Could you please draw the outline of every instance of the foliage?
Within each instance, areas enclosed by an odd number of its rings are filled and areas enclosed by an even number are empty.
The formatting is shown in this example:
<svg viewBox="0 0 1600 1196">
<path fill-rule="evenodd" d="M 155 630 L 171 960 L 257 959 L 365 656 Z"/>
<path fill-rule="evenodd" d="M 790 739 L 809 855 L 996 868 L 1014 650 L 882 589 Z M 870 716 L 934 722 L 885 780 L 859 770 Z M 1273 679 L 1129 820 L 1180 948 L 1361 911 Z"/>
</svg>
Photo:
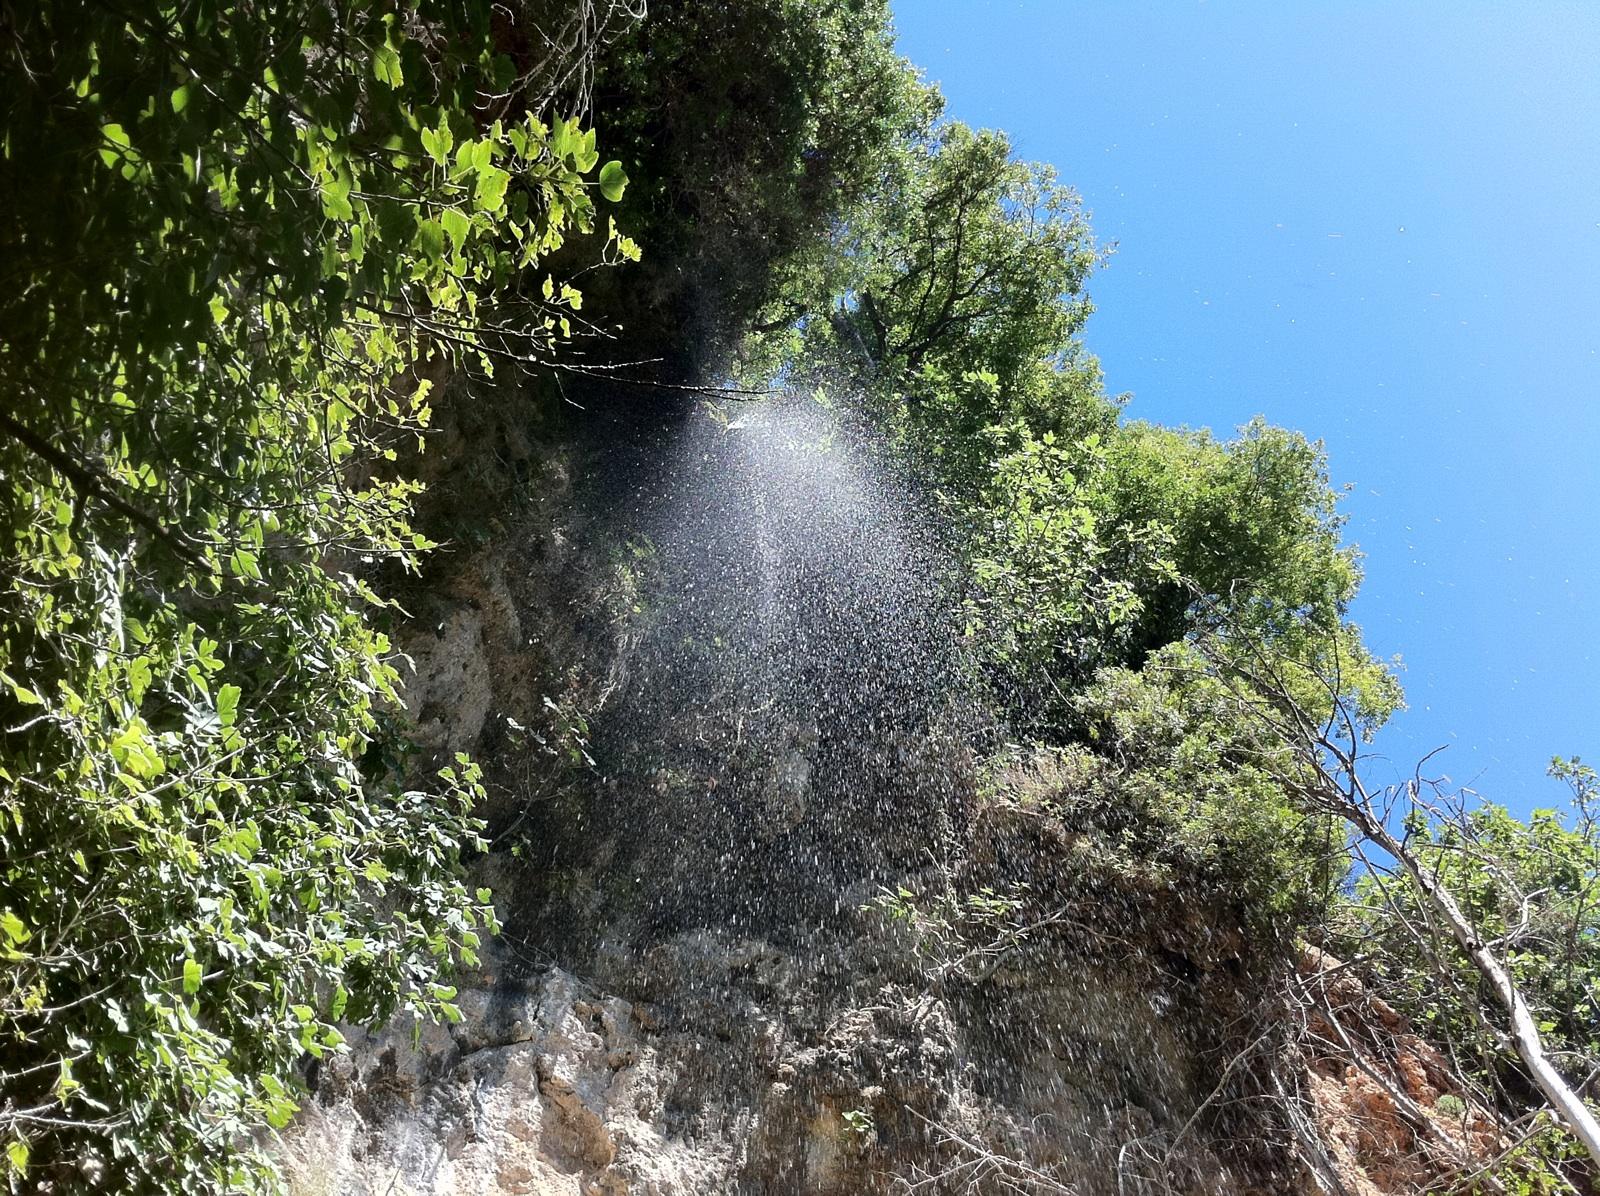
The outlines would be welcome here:
<svg viewBox="0 0 1600 1196">
<path fill-rule="evenodd" d="M 1525 823 L 1491 802 L 1411 814 L 1405 840 L 1461 906 L 1485 940 L 1495 945 L 1539 1023 L 1539 1031 L 1552 1057 L 1567 1075 L 1593 1077 L 1600 1066 L 1600 778 L 1582 761 L 1556 759 L 1549 772 L 1568 786 L 1572 800 L 1567 810 L 1537 809 Z M 1416 894 L 1373 870 L 1358 879 L 1336 922 L 1335 950 L 1362 961 L 1380 979 L 1384 993 L 1426 1033 L 1449 1051 L 1459 1071 L 1501 1097 L 1502 1108 L 1520 1109 L 1526 1085 L 1511 1047 L 1482 1031 L 1480 1010 L 1494 1007 L 1480 993 L 1481 978 L 1458 953 L 1438 945 L 1438 931 Z"/>
<path fill-rule="evenodd" d="M 1076 438 L 1037 435 L 1018 420 L 989 434 L 999 450 L 977 503 L 973 504 L 975 593 L 968 603 L 969 629 L 1003 670 L 1007 686 L 1026 695 L 1033 726 L 1072 725 L 1069 700 L 1101 667 L 1138 665 L 1159 649 L 1205 631 L 1287 660 L 1327 651 L 1360 580 L 1355 551 L 1341 545 L 1341 529 L 1320 446 L 1257 420 L 1228 443 L 1205 432 L 1170 431 L 1139 423 L 1098 429 Z M 1399 698 L 1389 675 L 1367 656 L 1344 625 L 1344 684 L 1366 715 L 1381 719 Z"/>
<path fill-rule="evenodd" d="M 1063 847 L 1063 873 L 1042 878 L 1038 895 L 1025 883 L 992 876 L 986 888 L 961 877 L 944 890 L 883 889 L 870 907 L 912 932 L 915 951 L 932 979 L 982 980 L 1000 958 L 1079 918 L 1091 892 L 1128 894 L 1164 895 L 1167 909 L 1183 908 L 1214 930 L 1238 927 L 1247 932 L 1249 950 L 1275 952 L 1289 946 L 1301 928 L 1320 919 L 1345 867 L 1344 834 L 1332 818 L 1308 813 L 1283 781 L 1295 766 L 1295 747 L 1268 722 L 1242 711 L 1235 679 L 1224 679 L 1195 647 L 1180 643 L 1167 646 L 1138 667 L 1104 667 L 1072 696 L 1078 743 L 1010 745 L 988 760 L 983 796 L 1005 818 L 1010 812 L 1048 830 Z M 1119 918 L 1118 934 L 1130 934 L 1143 916 L 1129 907 Z"/>
<path fill-rule="evenodd" d="M 886 0 L 652 0 L 648 20 L 602 55 L 597 66 L 596 97 L 600 135 L 635 176 L 618 218 L 652 250 L 642 269 L 614 280 L 624 293 L 597 288 L 598 307 L 626 314 L 629 357 L 665 357 L 662 372 L 675 381 L 700 381 L 696 371 L 721 368 L 722 358 L 754 320 L 785 326 L 803 311 L 815 288 L 806 272 L 835 224 L 878 184 L 888 158 L 930 122 L 939 100 L 894 49 Z"/>
<path fill-rule="evenodd" d="M 1048 401 L 1071 374 L 1092 388 L 1099 374 L 1073 339 L 1091 310 L 1082 288 L 1098 258 L 1076 193 L 1059 184 L 1051 167 L 1014 160 L 1005 136 L 951 122 L 911 143 L 895 158 L 872 202 L 838 239 L 830 282 L 835 304 L 806 325 L 808 356 L 840 365 L 880 398 L 886 422 L 911 437 L 928 455 L 947 457 L 942 473 L 959 478 L 980 465 L 985 429 L 1024 413 L 1039 431 L 1050 430 Z"/>
<path fill-rule="evenodd" d="M 469 959 L 493 910 L 457 879 L 457 857 L 477 844 L 477 768 L 463 761 L 420 790 L 405 787 L 403 751 L 387 724 L 397 696 L 392 648 L 371 623 L 386 605 L 367 580 L 382 561 L 410 568 L 429 546 L 407 523 L 416 486 L 388 465 L 429 422 L 429 380 L 454 367 L 547 358 L 570 332 L 580 294 L 534 267 L 598 219 L 594 193 L 619 198 L 625 173 L 599 161 L 592 132 L 518 108 L 528 76 L 497 47 L 487 7 L 437 0 L 389 6 L 195 4 L 120 8 L 63 0 L 16 10 L 7 18 L 0 153 L 4 154 L 0 368 L 9 392 L 0 420 L 0 940 L 8 964 L 0 991 L 0 1122 L 13 1184 L 87 1182 L 121 1190 L 195 1191 L 252 1186 L 269 1176 L 248 1135 L 291 1114 L 294 1061 L 339 1048 L 338 1022 L 375 1020 L 397 1006 L 450 1016 L 453 990 L 434 979 L 455 952 Z M 610 261 L 637 253 L 613 228 L 602 250 Z"/>
<path fill-rule="evenodd" d="M 841 1119 L 847 1131 L 862 1141 L 872 1139 L 876 1133 L 876 1125 L 870 1109 L 866 1107 L 859 1107 L 843 1112 Z"/>
<path fill-rule="evenodd" d="M 1037 748 L 1021 760 L 996 762 L 997 785 L 1002 797 L 1032 806 L 1070 832 L 1087 837 L 1101 863 L 1179 889 L 1201 908 L 1234 910 L 1265 944 L 1313 915 L 1342 867 L 1342 839 L 1328 819 L 1307 815 L 1281 785 L 1282 762 L 1291 755 L 1287 745 L 1241 716 L 1236 693 L 1187 645 L 1173 643 L 1138 668 L 1106 667 L 1074 697 L 1073 707 L 1083 729 L 1083 742 L 1058 748 Z"/>
<path fill-rule="evenodd" d="M 1510 1150 L 1500 1157 L 1489 1173 L 1464 1189 L 1471 1196 L 1554 1196 L 1593 1189 L 1583 1187 L 1586 1161 L 1581 1147 L 1551 1113 L 1543 1110 L 1534 1116 L 1532 1127 L 1524 1132 Z"/>
<path fill-rule="evenodd" d="M 1001 958 L 1040 930 L 1025 917 L 1026 885 L 1013 886 L 1003 893 L 986 886 L 974 892 L 960 893 L 948 888 L 920 895 L 901 885 L 893 889 L 884 888 L 863 910 L 880 913 L 892 924 L 903 924 L 912 934 L 914 952 L 935 983 L 952 978 L 972 984 L 985 978 Z"/>
</svg>

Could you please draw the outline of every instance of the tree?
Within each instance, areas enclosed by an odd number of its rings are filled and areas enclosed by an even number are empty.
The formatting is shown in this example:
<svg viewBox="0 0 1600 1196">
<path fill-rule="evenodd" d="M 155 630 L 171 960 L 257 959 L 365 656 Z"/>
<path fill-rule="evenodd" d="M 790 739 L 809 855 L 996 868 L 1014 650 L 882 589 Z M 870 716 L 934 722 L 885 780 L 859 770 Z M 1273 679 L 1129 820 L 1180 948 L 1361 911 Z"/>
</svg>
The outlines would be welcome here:
<svg viewBox="0 0 1600 1196">
<path fill-rule="evenodd" d="M 1058 182 L 1051 167 L 1016 160 L 1004 135 L 952 122 L 903 141 L 885 160 L 876 188 L 817 252 L 811 264 L 809 310 L 793 340 L 798 372 L 857 390 L 878 420 L 936 463 L 942 479 L 968 486 L 984 472 L 985 430 L 1020 417 L 1033 432 L 1061 431 L 1060 420 L 1099 397 L 1099 370 L 1075 339 L 1091 308 L 1082 288 L 1099 258 L 1077 196 Z"/>
<path fill-rule="evenodd" d="M 1358 555 L 1340 542 L 1342 526 L 1321 446 L 1256 420 L 1231 441 L 1093 415 L 1076 431 L 1035 433 L 1020 419 L 990 430 L 993 463 L 977 499 L 964 508 L 973 538 L 974 591 L 968 601 L 969 629 L 1026 709 L 1015 715 L 1034 731 L 1057 733 L 1074 725 L 1071 699 L 1105 667 L 1140 667 L 1152 655 L 1207 628 L 1231 635 L 1248 635 L 1273 652 L 1308 653 L 1334 628 L 1343 629 L 1347 673 L 1368 714 L 1388 713 L 1400 696 L 1388 674 L 1360 652 L 1343 621 L 1360 579 Z"/>
<path fill-rule="evenodd" d="M 1081 289 L 1098 259 L 1076 194 L 1059 184 L 1051 167 L 1018 161 L 1004 135 L 952 122 L 913 149 L 879 197 L 871 219 L 862 221 L 847 243 L 849 258 L 858 268 L 833 325 L 877 370 L 897 370 L 909 379 L 930 368 L 952 379 L 980 370 L 993 374 L 1002 393 L 1011 392 L 1034 364 L 1066 353 L 1090 309 Z"/>
<path fill-rule="evenodd" d="M 1256 728 L 1256 758 L 1269 764 L 1279 784 L 1308 810 L 1337 817 L 1352 830 L 1355 851 L 1382 897 L 1385 911 L 1412 940 L 1420 968 L 1433 975 L 1447 975 L 1464 966 L 1480 979 L 1467 1012 L 1494 1044 L 1515 1053 L 1529 1090 L 1538 1093 L 1593 1164 L 1600 1167 L 1600 1121 L 1563 1072 L 1545 1039 L 1558 1023 L 1541 1024 L 1519 979 L 1520 930 L 1490 938 L 1491 917 L 1474 917 L 1473 882 L 1479 869 L 1511 876 L 1514 862 L 1477 854 L 1491 840 L 1482 831 L 1495 821 L 1492 811 L 1474 818 L 1455 800 L 1456 813 L 1428 822 L 1440 803 L 1427 801 L 1426 790 L 1443 799 L 1440 789 L 1417 775 L 1401 788 L 1378 789 L 1365 778 L 1365 746 L 1374 728 L 1349 691 L 1350 676 L 1341 670 L 1340 635 L 1329 638 L 1335 654 L 1297 655 L 1268 650 L 1246 636 L 1207 638 L 1204 668 L 1225 679 L 1236 699 L 1240 725 Z M 1581 831 L 1577 843 L 1563 842 L 1562 859 L 1543 881 L 1579 893 L 1578 910 L 1585 910 L 1594 891 L 1593 858 L 1585 858 Z M 1593 787 L 1593 773 L 1562 763 L 1586 810 Z M 1573 961 L 1580 959 L 1579 942 L 1590 933 L 1580 913 L 1571 930 Z M 1519 918 L 1531 921 L 1533 892 Z M 1458 852 L 1479 858 L 1462 862 Z"/>
<path fill-rule="evenodd" d="M 1549 1059 L 1593 1102 L 1600 1070 L 1600 830 L 1595 772 L 1581 761 L 1556 759 L 1549 772 L 1569 786 L 1569 810 L 1536 809 L 1525 823 L 1503 807 L 1419 774 L 1385 822 L 1401 822 L 1400 842 L 1428 876 L 1452 895 L 1461 914 L 1499 960 L 1513 989 L 1525 1004 Z M 1447 1052 L 1459 1074 L 1477 1085 L 1485 1103 L 1514 1120 L 1539 1100 L 1518 1050 L 1506 1036 L 1504 1016 L 1485 1017 L 1501 999 L 1491 976 L 1453 947 L 1451 926 L 1437 916 L 1425 895 L 1376 862 L 1359 876 L 1334 925 L 1333 948 L 1346 958 L 1360 961 L 1397 1007 Z"/>
<path fill-rule="evenodd" d="M 815 269 L 831 233 L 877 190 L 889 160 L 927 128 L 939 106 L 938 94 L 920 82 L 911 64 L 895 53 L 887 0 L 651 0 L 649 19 L 602 54 L 597 65 L 597 120 L 601 137 L 635 177 L 618 219 L 652 249 L 643 267 L 594 288 L 597 309 L 627 315 L 629 358 L 656 358 L 651 373 L 673 383 L 698 382 L 725 369 L 729 355 L 752 326 L 787 327 L 817 301 Z"/>
<path fill-rule="evenodd" d="M 504 26 L 539 14 L 463 3 L 110 6 L 63 0 L 8 13 L 0 123 L 6 284 L 0 299 L 0 763 L 0 1137 L 11 1179 L 175 1192 L 247 1187 L 271 1178 L 248 1135 L 291 1115 L 294 1062 L 340 1048 L 337 1022 L 375 1020 L 397 1006 L 450 1017 L 453 990 L 436 976 L 454 954 L 469 959 L 493 916 L 487 893 L 463 890 L 457 861 L 477 844 L 477 769 L 465 760 L 422 784 L 406 776 L 391 645 L 373 622 L 389 607 L 371 582 L 383 562 L 410 569 L 429 545 L 407 522 L 416 486 L 392 463 L 427 427 L 432 379 L 499 360 L 548 361 L 575 327 L 578 292 L 536 268 L 624 189 L 621 164 L 600 165 L 592 132 L 527 104 L 568 101 L 596 22 L 580 13 L 564 51 L 531 61 Z M 597 249 L 608 261 L 637 254 L 612 228 Z"/>
</svg>

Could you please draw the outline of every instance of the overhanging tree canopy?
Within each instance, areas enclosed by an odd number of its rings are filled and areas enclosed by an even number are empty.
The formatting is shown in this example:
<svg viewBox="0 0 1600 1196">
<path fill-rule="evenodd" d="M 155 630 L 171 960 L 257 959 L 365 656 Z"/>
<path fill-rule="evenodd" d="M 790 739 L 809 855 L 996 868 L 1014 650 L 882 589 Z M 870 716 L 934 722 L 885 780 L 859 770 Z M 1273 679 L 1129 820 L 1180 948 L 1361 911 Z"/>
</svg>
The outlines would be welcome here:
<svg viewBox="0 0 1600 1196">
<path fill-rule="evenodd" d="M 511 27 L 537 13 L 441 0 L 388 5 L 190 3 L 123 6 L 60 1 L 9 13 L 2 50 L 0 270 L 0 789 L 0 1148 L 14 1173 L 133 1190 L 247 1186 L 268 1172 L 248 1147 L 250 1128 L 288 1117 L 290 1064 L 338 1043 L 337 1020 L 375 1018 L 398 1004 L 449 1014 L 452 989 L 433 980 L 436 959 L 472 952 L 493 911 L 457 879 L 456 857 L 476 841 L 474 768 L 464 761 L 424 788 L 406 788 L 384 717 L 396 698 L 391 646 L 368 617 L 385 604 L 366 579 L 382 559 L 410 567 L 428 544 L 407 522 L 416 485 L 386 466 L 429 422 L 429 379 L 454 366 L 488 369 L 499 354 L 543 361 L 572 333 L 579 294 L 539 265 L 569 237 L 604 224 L 596 202 L 620 199 L 627 177 L 574 121 L 529 108 L 562 92 L 595 29 L 584 25 L 563 54 L 529 55 Z M 612 227 L 594 251 L 611 260 L 637 253 Z"/>
</svg>

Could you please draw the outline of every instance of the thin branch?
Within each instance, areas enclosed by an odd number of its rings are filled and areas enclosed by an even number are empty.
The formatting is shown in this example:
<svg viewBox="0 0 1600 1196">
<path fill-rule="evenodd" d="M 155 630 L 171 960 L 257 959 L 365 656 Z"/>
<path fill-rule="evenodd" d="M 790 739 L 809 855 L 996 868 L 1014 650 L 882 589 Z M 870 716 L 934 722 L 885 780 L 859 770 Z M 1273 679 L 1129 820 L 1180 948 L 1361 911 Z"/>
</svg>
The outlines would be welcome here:
<svg viewBox="0 0 1600 1196">
<path fill-rule="evenodd" d="M 15 440 L 67 478 L 81 494 L 93 495 L 161 540 L 191 564 L 203 567 L 205 562 L 202 556 L 180 540 L 154 516 L 130 503 L 114 492 L 107 480 L 97 471 L 55 446 L 7 413 L 0 409 L 0 427 Z"/>
</svg>

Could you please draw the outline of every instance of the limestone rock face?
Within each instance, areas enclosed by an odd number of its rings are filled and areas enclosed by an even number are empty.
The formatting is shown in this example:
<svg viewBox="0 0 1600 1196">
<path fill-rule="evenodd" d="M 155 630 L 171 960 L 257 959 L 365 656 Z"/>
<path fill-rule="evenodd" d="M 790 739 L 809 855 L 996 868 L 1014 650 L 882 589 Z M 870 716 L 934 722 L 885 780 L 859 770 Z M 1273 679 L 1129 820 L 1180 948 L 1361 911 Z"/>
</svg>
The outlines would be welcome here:
<svg viewBox="0 0 1600 1196">
<path fill-rule="evenodd" d="M 727 1143 L 669 1141 L 663 1133 L 662 1115 L 667 1073 L 631 1005 L 598 995 L 571 975 L 554 968 L 533 983 L 465 990 L 460 1000 L 464 1020 L 450 1030 L 424 1026 L 414 1043 L 414 1026 L 402 1022 L 356 1045 L 352 1055 L 329 1066 L 317 1099 L 285 1137 L 282 1154 L 294 1193 L 515 1193 L 530 1196 L 595 1196 L 702 1191 L 728 1170 Z"/>
<path fill-rule="evenodd" d="M 796 955 L 763 942 L 701 932 L 660 945 L 640 966 L 632 986 L 648 994 L 633 1002 L 610 996 L 558 967 L 461 993 L 462 1021 L 449 1028 L 399 1023 L 360 1041 L 316 1076 L 317 1094 L 278 1146 L 295 1196 L 492 1196 L 707 1196 L 714 1193 L 852 1194 L 896 1190 L 961 1191 L 975 1174 L 1036 1183 L 1030 1190 L 1114 1191 L 1112 1147 L 1137 1138 L 1163 1160 L 1174 1191 L 1210 1194 L 1243 1190 L 1203 1142 L 1166 1149 L 1198 1100 L 1173 1062 L 1184 1056 L 1180 1036 L 1151 1002 L 1086 977 L 1014 998 L 998 994 L 992 1008 L 952 1001 L 872 972 L 883 961 L 841 941 Z"/>
<path fill-rule="evenodd" d="M 1483 1165 L 1511 1145 L 1503 1129 L 1455 1078 L 1445 1057 L 1414 1032 L 1394 1009 L 1368 990 L 1341 962 L 1319 950 L 1307 949 L 1301 963 L 1301 991 L 1307 998 L 1306 1076 L 1317 1128 L 1333 1172 L 1350 1196 L 1390 1196 L 1431 1190 L 1441 1174 Z"/>
<path fill-rule="evenodd" d="M 1474 1105 L 1464 1118 L 1445 1116 L 1440 1096 L 1454 1089 L 1441 1059 L 1338 966 L 1312 951 L 1302 973 L 1321 995 L 1304 1067 L 1304 1090 L 1327 1170 L 1321 1178 L 1286 1159 L 1276 1171 L 1196 1126 L 1212 1089 L 1172 988 L 1134 984 L 1114 970 L 1030 969 L 979 994 L 933 993 L 891 965 L 900 947 L 870 937 L 813 943 L 803 953 L 724 933 L 696 932 L 663 943 L 619 971 L 621 955 L 601 967 L 637 997 L 626 1001 L 556 967 L 463 990 L 455 1026 L 394 1024 L 374 1036 L 351 1031 L 352 1051 L 315 1076 L 317 1094 L 277 1143 L 293 1196 L 843 1196 L 882 1192 L 1142 1193 L 1391 1196 L 1424 1192 L 1463 1160 L 1483 1160 L 1504 1146 L 1501 1131 Z"/>
</svg>

